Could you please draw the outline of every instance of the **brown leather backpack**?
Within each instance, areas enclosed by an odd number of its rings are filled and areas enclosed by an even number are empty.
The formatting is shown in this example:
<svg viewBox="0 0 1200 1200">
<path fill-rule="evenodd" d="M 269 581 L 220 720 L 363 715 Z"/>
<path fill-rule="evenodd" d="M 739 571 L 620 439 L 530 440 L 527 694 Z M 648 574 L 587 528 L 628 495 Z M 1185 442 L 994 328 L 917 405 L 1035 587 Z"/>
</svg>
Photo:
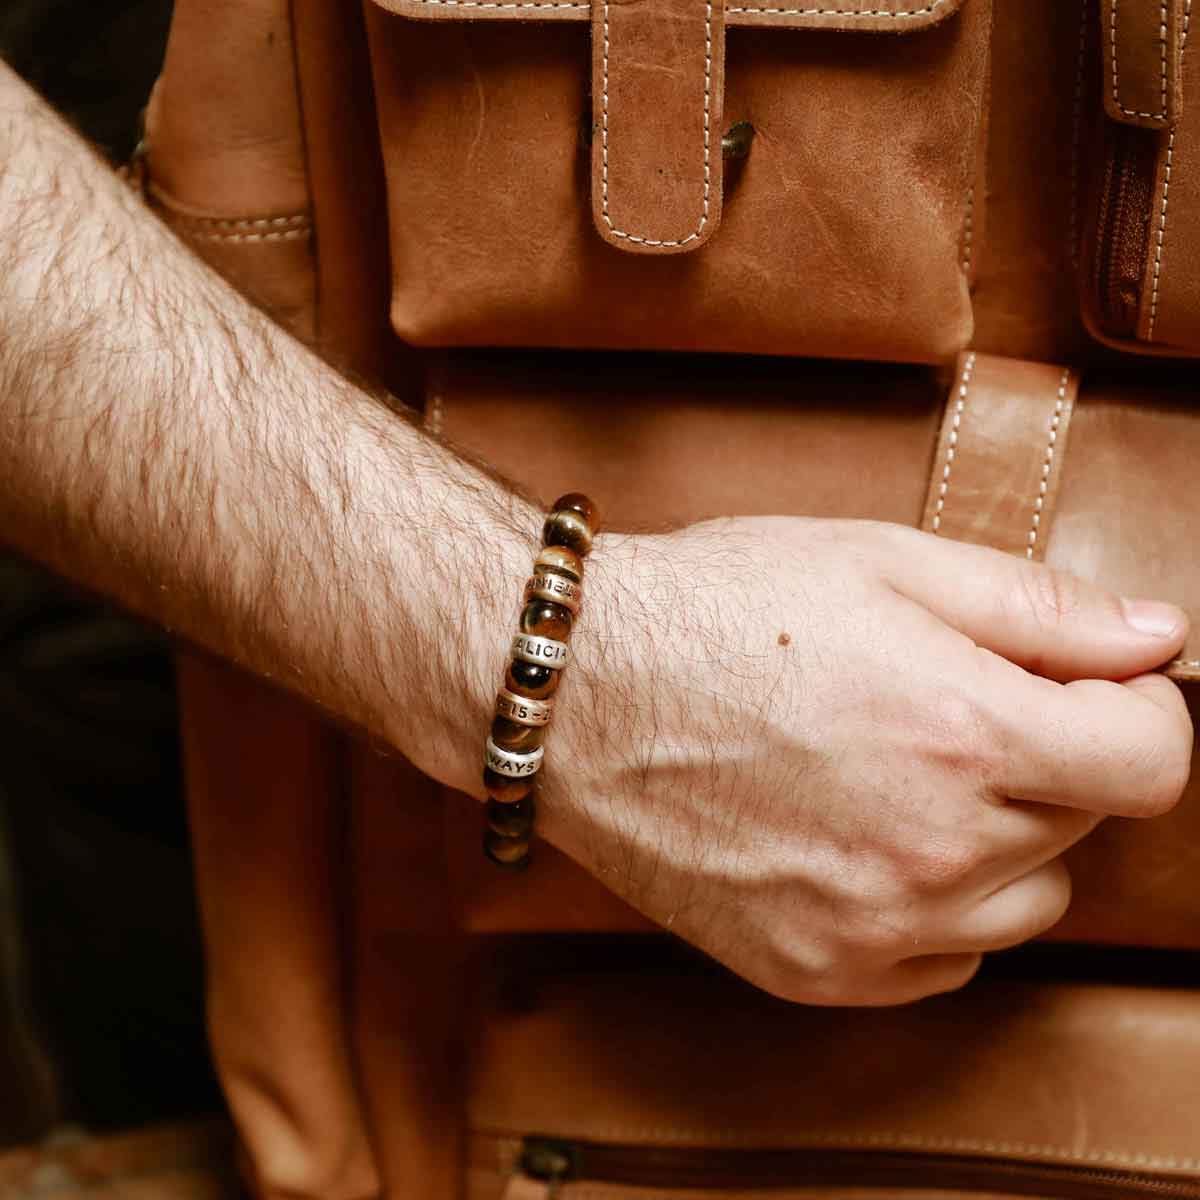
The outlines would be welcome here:
<svg viewBox="0 0 1200 1200">
<path fill-rule="evenodd" d="M 147 197 L 178 235 L 303 339 L 424 411 L 430 427 L 544 495 L 581 487 L 601 499 L 618 527 L 731 513 L 802 513 L 892 520 L 1050 561 L 1115 588 L 1177 600 L 1200 618 L 1200 562 L 1190 542 L 1200 511 L 1200 422 L 1190 356 L 1200 349 L 1200 62 L 1188 47 L 1191 0 L 806 0 L 761 7 L 706 0 L 179 0 L 168 55 L 148 116 Z M 1173 814 L 1143 825 L 1109 820 L 1070 856 L 1077 898 L 1053 938 L 1083 945 L 1084 979 L 1066 983 L 1059 953 L 1022 981 L 985 977 L 959 994 L 892 1011 L 814 1011 L 769 1000 L 693 959 L 549 846 L 522 877 L 492 875 L 480 860 L 472 805 L 332 728 L 314 713 L 221 665 L 190 657 L 180 663 L 191 805 L 208 954 L 212 1043 L 244 1145 L 247 1178 L 262 1196 L 635 1200 L 734 1197 L 1200 1196 L 1200 989 L 1097 978 L 1103 945 L 1162 949 L 1181 971 L 1200 946 L 1200 780 Z M 1190 690 L 1200 675 L 1200 631 L 1170 672 Z"/>
</svg>

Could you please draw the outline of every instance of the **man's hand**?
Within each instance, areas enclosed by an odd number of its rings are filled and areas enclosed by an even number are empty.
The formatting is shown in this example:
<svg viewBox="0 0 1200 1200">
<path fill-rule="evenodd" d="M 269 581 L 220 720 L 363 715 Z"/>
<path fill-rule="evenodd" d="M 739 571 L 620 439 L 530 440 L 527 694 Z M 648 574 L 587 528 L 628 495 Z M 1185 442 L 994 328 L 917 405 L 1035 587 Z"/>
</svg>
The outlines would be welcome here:
<svg viewBox="0 0 1200 1200">
<path fill-rule="evenodd" d="M 954 988 L 974 975 L 982 952 L 1015 945 L 1054 925 L 1068 904 L 1071 883 L 1060 856 L 1106 816 L 1151 817 L 1172 808 L 1187 781 L 1193 731 L 1178 687 L 1150 670 L 1176 654 L 1186 634 L 1186 617 L 1172 606 L 1127 602 L 1037 564 L 888 525 L 775 518 L 715 522 L 661 538 L 602 538 L 590 560 L 587 598 L 548 747 L 541 830 L 642 911 L 771 992 L 809 1003 L 887 1005 Z"/>
</svg>

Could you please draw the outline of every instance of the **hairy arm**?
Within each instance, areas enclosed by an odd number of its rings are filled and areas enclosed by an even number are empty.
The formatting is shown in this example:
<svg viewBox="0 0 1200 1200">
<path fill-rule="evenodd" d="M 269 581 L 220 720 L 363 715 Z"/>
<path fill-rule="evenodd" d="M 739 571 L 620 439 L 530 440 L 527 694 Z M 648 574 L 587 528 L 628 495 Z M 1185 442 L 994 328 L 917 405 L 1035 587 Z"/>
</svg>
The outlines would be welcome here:
<svg viewBox="0 0 1200 1200">
<path fill-rule="evenodd" d="M 658 537 L 603 538 L 589 564 L 588 598 L 549 738 L 539 829 L 642 910 L 761 985 L 798 1001 L 891 1003 L 958 986 L 974 973 L 982 952 L 1022 942 L 1057 921 L 1071 894 L 1061 855 L 1107 814 L 1150 816 L 1172 807 L 1190 769 L 1191 724 L 1177 688 L 1150 670 L 1180 650 L 1187 617 L 1170 606 L 1126 601 L 1030 562 L 887 525 L 772 518 L 723 521 Z M 191 257 L 20 83 L 0 70 L 0 510 L 5 535 L 24 552 L 382 736 L 438 780 L 480 795 L 480 741 L 540 520 L 534 508 L 309 355 Z"/>
<path fill-rule="evenodd" d="M 535 544 L 540 518 L 532 506 L 349 382 L 271 323 L 177 243 L 75 135 L 16 77 L 0 65 L 0 458 L 0 536 L 20 550 L 190 639 L 282 684 L 384 738 L 468 790 L 478 791 L 480 745 L 519 589 Z"/>
</svg>

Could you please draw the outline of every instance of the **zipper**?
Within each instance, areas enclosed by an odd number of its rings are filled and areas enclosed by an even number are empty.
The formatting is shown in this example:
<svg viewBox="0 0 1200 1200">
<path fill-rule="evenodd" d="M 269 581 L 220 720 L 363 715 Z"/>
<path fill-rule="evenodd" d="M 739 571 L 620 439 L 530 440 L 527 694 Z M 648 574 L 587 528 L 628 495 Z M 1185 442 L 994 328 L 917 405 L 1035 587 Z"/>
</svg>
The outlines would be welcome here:
<svg viewBox="0 0 1200 1200">
<path fill-rule="evenodd" d="M 552 1200 L 570 1183 L 607 1184 L 650 1189 L 803 1189 L 813 1187 L 937 1188 L 1069 1200 L 1136 1200 L 1141 1197 L 1171 1197 L 1200 1200 L 1200 1179 L 1186 1180 L 1148 1172 L 1115 1170 L 1071 1164 L 1054 1164 L 998 1158 L 906 1152 L 797 1149 L 688 1148 L 623 1145 L 565 1140 L 536 1136 L 523 1139 L 515 1162 L 516 1178 L 526 1182 L 519 1195 L 536 1196 L 527 1186 L 541 1184 L 540 1197 Z"/>
<path fill-rule="evenodd" d="M 1129 338 L 1137 336 L 1145 271 L 1150 246 L 1157 150 L 1155 133 L 1140 128 L 1109 122 L 1104 169 L 1101 182 L 1091 283 L 1104 330 L 1113 336 Z"/>
</svg>

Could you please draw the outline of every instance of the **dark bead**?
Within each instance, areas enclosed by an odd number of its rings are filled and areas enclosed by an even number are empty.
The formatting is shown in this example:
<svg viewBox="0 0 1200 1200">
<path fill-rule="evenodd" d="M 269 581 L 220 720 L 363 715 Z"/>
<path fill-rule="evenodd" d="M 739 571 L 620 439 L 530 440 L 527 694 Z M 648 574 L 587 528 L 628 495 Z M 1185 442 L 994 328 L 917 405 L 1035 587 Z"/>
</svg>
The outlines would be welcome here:
<svg viewBox="0 0 1200 1200">
<path fill-rule="evenodd" d="M 546 519 L 543 531 L 543 540 L 546 546 L 563 546 L 575 551 L 580 556 L 586 556 L 591 549 L 592 535 L 590 527 L 579 514 L 571 510 L 558 510 L 551 513 Z"/>
<path fill-rule="evenodd" d="M 484 834 L 483 845 L 485 856 L 498 866 L 512 870 L 520 870 L 529 864 L 529 841 L 525 838 L 507 838 L 498 834 L 489 828 Z"/>
<path fill-rule="evenodd" d="M 483 773 L 483 783 L 489 797 L 503 804 L 514 804 L 529 795 L 534 785 L 534 777 L 512 778 L 486 768 Z"/>
<path fill-rule="evenodd" d="M 565 546 L 553 545 L 543 547 L 535 562 L 535 571 L 547 570 L 559 573 L 577 583 L 581 582 L 583 573 L 583 564 L 579 555 L 573 550 Z"/>
<path fill-rule="evenodd" d="M 597 529 L 599 524 L 598 511 L 594 503 L 586 496 L 580 493 L 569 493 L 558 498 L 552 506 L 552 511 L 565 510 L 573 511 L 579 514 L 592 531 Z"/>
<path fill-rule="evenodd" d="M 525 606 L 521 616 L 520 629 L 527 634 L 545 637 L 560 641 L 566 641 L 571 632 L 572 620 L 570 612 L 563 606 L 543 600 L 535 599 Z"/>
<path fill-rule="evenodd" d="M 521 660 L 515 660 L 509 664 L 505 682 L 507 688 L 517 694 L 530 699 L 546 699 L 553 695 L 558 686 L 560 672 L 538 664 L 528 663 Z"/>
<path fill-rule="evenodd" d="M 490 800 L 486 807 L 486 817 L 489 829 L 502 837 L 509 838 L 528 839 L 532 831 L 536 814 L 535 802 L 531 796 L 514 803 L 505 804 Z"/>
<path fill-rule="evenodd" d="M 496 716 L 491 727 L 491 737 L 497 747 L 517 753 L 529 753 L 541 745 L 546 730 L 546 726 L 532 727 L 515 722 L 503 717 Z"/>
</svg>

